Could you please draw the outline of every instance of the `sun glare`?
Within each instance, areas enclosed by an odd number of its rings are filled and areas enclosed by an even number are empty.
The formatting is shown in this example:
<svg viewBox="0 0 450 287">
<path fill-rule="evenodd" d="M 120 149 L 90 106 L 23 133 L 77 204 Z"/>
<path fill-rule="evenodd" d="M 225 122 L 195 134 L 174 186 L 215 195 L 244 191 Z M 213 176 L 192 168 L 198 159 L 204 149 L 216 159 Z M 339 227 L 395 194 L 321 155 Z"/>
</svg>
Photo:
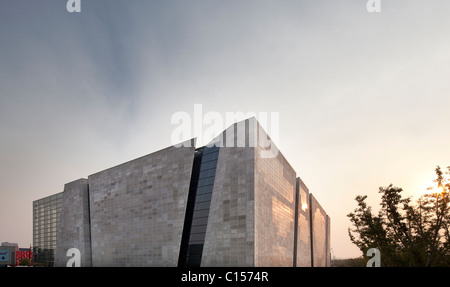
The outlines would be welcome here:
<svg viewBox="0 0 450 287">
<path fill-rule="evenodd" d="M 422 196 L 434 194 L 441 194 L 445 192 L 446 192 L 446 188 L 443 186 L 450 182 L 450 180 L 448 177 L 444 177 L 444 179 L 442 183 L 444 185 L 439 186 L 438 184 L 439 183 L 434 180 L 433 179 L 432 184 L 427 187 L 423 189 L 422 190 Z"/>
<path fill-rule="evenodd" d="M 306 210 L 308 207 L 309 206 L 305 203 L 303 203 L 302 206 L 302 210 L 305 211 L 306 211 Z"/>
</svg>

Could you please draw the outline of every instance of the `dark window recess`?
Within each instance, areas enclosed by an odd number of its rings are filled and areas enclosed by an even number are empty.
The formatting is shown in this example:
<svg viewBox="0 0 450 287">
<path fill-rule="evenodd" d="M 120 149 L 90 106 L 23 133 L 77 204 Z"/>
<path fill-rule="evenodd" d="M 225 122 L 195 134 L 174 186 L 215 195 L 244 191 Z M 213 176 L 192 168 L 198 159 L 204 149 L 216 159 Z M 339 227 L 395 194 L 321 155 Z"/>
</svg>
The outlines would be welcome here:
<svg viewBox="0 0 450 287">
<path fill-rule="evenodd" d="M 186 212 L 179 257 L 178 266 L 184 266 L 193 267 L 201 265 L 201 261 L 203 249 L 212 194 L 216 168 L 218 158 L 219 148 L 215 146 L 211 147 L 204 147 L 197 149 L 195 153 L 188 198 Z"/>
</svg>

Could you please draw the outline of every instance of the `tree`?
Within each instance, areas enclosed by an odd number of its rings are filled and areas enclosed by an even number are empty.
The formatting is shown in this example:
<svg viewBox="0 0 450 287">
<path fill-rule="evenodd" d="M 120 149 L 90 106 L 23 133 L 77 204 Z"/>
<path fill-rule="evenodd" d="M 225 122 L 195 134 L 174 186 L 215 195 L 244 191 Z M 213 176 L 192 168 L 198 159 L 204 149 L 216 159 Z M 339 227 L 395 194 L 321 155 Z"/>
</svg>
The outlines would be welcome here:
<svg viewBox="0 0 450 287">
<path fill-rule="evenodd" d="M 31 264 L 30 260 L 27 258 L 22 258 L 19 264 L 21 266 L 30 266 Z"/>
<path fill-rule="evenodd" d="M 347 215 L 354 226 L 348 230 L 351 241 L 362 251 L 364 256 L 369 248 L 378 248 L 381 253 L 381 266 L 450 266 L 450 194 L 450 184 L 439 166 L 435 169 L 437 188 L 429 188 L 430 192 L 420 197 L 416 203 L 412 203 L 410 198 L 401 198 L 402 189 L 394 186 L 380 187 L 378 192 L 382 194 L 381 201 L 381 208 L 377 216 L 372 212 L 372 208 L 365 201 L 367 196 L 356 196 L 357 208 Z M 450 165 L 446 173 L 450 175 Z"/>
</svg>

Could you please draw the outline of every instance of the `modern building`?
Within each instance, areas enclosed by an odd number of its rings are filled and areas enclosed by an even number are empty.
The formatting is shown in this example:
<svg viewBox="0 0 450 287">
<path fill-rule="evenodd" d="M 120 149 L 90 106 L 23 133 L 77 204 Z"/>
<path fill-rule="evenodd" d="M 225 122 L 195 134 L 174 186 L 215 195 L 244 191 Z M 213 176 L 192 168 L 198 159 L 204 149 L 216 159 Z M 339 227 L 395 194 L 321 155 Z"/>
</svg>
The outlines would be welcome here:
<svg viewBox="0 0 450 287">
<path fill-rule="evenodd" d="M 55 266 L 65 266 L 72 255 L 68 250 L 78 249 L 81 266 L 277 266 L 330 266 L 330 218 L 256 120 L 252 118 L 232 125 L 207 146 L 195 148 L 195 139 L 153 153 L 66 184 L 63 191 L 60 217 L 56 237 Z"/>
<path fill-rule="evenodd" d="M 34 266 L 54 266 L 55 249 L 56 250 L 57 229 L 59 225 L 60 216 L 62 205 L 63 193 L 62 192 L 34 201 L 33 202 L 33 250 Z"/>
</svg>

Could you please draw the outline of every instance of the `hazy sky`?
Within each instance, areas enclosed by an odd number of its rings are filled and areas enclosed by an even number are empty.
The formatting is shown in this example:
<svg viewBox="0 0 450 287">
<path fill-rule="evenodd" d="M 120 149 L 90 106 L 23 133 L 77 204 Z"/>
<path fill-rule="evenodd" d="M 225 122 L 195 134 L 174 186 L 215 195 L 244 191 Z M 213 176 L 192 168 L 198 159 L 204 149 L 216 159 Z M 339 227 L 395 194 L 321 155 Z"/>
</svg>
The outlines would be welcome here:
<svg viewBox="0 0 450 287">
<path fill-rule="evenodd" d="M 203 111 L 232 112 L 279 112 L 279 148 L 330 216 L 332 221 L 332 256 L 343 258 L 361 255 L 351 243 L 346 232 L 350 224 L 346 215 L 356 207 L 354 196 L 366 193 L 372 206 L 379 203 L 378 187 L 392 184 L 405 188 L 405 195 L 417 197 L 433 181 L 435 165 L 450 166 L 449 106 L 450 102 L 450 2 L 446 0 L 381 0 L 382 13 L 367 13 L 365 0 L 330 1 L 268 0 L 169 0 L 147 1 L 81 0 L 82 13 L 67 13 L 65 0 L 2 0 L 0 4 L 0 223 L 0 241 L 18 242 L 21 247 L 28 247 L 32 241 L 32 201 L 62 191 L 65 183 L 169 146 L 174 128 L 170 117 L 179 110 L 193 114 L 194 104 L 202 104 Z"/>
</svg>

